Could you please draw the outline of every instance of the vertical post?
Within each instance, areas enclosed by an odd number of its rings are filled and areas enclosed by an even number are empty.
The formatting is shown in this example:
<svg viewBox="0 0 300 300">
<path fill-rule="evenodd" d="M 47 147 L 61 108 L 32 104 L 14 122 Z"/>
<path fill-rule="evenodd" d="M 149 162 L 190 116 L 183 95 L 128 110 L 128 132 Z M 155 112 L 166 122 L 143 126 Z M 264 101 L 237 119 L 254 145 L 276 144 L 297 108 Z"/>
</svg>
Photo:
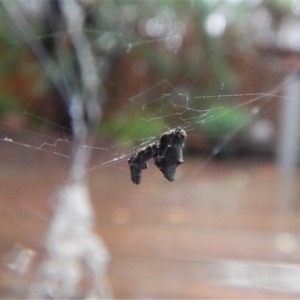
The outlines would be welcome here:
<svg viewBox="0 0 300 300">
<path fill-rule="evenodd" d="M 294 187 L 297 168 L 299 160 L 299 140 L 300 118 L 300 74 L 299 72 L 292 74 L 287 76 L 283 83 L 283 95 L 280 114 L 279 132 L 277 154 L 277 160 L 279 171 L 279 198 L 278 209 L 282 210 L 286 210 L 287 207 L 292 195 Z"/>
</svg>

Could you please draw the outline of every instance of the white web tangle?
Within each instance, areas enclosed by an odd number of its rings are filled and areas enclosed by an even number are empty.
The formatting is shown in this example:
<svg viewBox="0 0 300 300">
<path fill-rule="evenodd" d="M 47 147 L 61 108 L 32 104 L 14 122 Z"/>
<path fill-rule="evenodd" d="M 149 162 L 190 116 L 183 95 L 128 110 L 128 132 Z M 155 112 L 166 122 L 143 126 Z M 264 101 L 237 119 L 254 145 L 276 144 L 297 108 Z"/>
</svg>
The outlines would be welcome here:
<svg viewBox="0 0 300 300">
<path fill-rule="evenodd" d="M 168 128 L 161 128 L 160 132 L 155 136 L 150 136 L 142 140 L 134 140 L 135 146 L 131 149 L 124 152 L 115 152 L 114 149 L 118 149 L 120 145 L 116 145 L 110 149 L 88 145 L 81 145 L 81 147 L 90 149 L 101 154 L 104 158 L 97 164 L 91 167 L 88 171 L 98 170 L 103 167 L 112 166 L 119 162 L 129 158 L 132 152 L 150 143 L 167 129 L 174 128 L 180 126 L 188 132 L 192 131 L 195 135 L 194 129 L 208 123 L 221 116 L 215 116 L 214 112 L 219 110 L 226 101 L 234 99 L 239 100 L 241 97 L 243 100 L 233 106 L 224 114 L 230 114 L 230 112 L 243 108 L 251 107 L 253 118 L 244 124 L 244 126 L 254 121 L 259 114 L 262 108 L 266 107 L 269 101 L 273 101 L 276 99 L 282 99 L 283 88 L 278 86 L 264 93 L 248 93 L 205 95 L 193 95 L 188 91 L 183 91 L 181 86 L 175 86 L 167 79 L 163 79 L 137 94 L 130 97 L 128 101 L 135 104 L 138 110 L 145 112 L 144 121 L 149 123 L 158 119 L 162 119 L 168 124 Z M 175 22 L 173 17 L 169 19 L 164 17 L 164 12 L 155 19 L 148 20 L 157 23 L 161 29 L 158 35 L 154 35 L 147 33 L 151 39 L 145 39 L 137 41 L 128 41 L 122 33 L 116 32 L 109 32 L 87 28 L 82 28 L 85 33 L 92 33 L 96 34 L 95 40 L 89 40 L 90 45 L 96 42 L 97 36 L 101 36 L 104 33 L 108 33 L 118 37 L 120 46 L 124 48 L 124 53 L 129 53 L 134 49 L 145 45 L 158 43 L 161 47 L 165 47 L 164 43 L 168 43 L 172 37 L 179 33 L 183 34 L 185 30 L 185 24 L 181 22 Z M 68 158 L 71 158 L 71 150 L 60 150 L 60 144 L 64 144 L 71 147 L 72 143 L 68 138 L 62 139 L 58 139 L 45 135 L 11 127 L 9 128 L 5 125 L 0 123 L 3 129 L 8 129 L 6 132 L 7 136 L 0 138 L 0 141 L 7 142 L 33 149 L 43 151 Z M 24 35 L 29 43 L 53 37 L 63 38 L 70 34 L 77 34 L 80 29 L 69 29 L 51 34 L 35 36 L 28 26 Z M 234 130 L 224 138 L 216 148 L 212 150 L 210 157 L 214 157 L 220 150 L 227 145 L 230 141 L 243 127 Z M 8 133 L 11 131 L 16 132 L 21 135 L 38 136 L 36 140 L 37 144 L 33 144 L 22 142 L 22 138 L 14 138 Z M 207 100 L 212 103 L 205 109 L 197 109 L 196 106 L 203 100 Z M 58 128 L 64 133 L 68 130 L 45 119 L 41 119 L 44 123 L 48 123 Z M 39 119 L 39 117 L 25 110 L 23 114 L 34 119 Z M 221 84 L 220 90 L 224 90 L 224 84 Z M 27 106 L 30 107 L 30 100 Z"/>
<path fill-rule="evenodd" d="M 266 93 L 228 94 L 221 94 L 205 96 L 196 96 L 192 97 L 187 93 L 180 93 L 166 78 L 150 87 L 145 91 L 131 97 L 128 101 L 133 103 L 144 113 L 143 122 L 150 123 L 158 119 L 168 120 L 169 127 L 163 128 L 158 132 L 156 136 L 150 136 L 141 140 L 134 140 L 135 146 L 123 152 L 118 152 L 119 146 L 123 147 L 127 145 L 114 145 L 111 149 L 87 145 L 81 145 L 80 147 L 89 149 L 96 152 L 100 153 L 103 157 L 102 161 L 90 168 L 88 172 L 114 165 L 121 161 L 128 159 L 132 152 L 149 144 L 165 131 L 179 126 L 188 132 L 193 132 L 197 126 L 202 126 L 222 116 L 213 114 L 222 108 L 222 103 L 226 103 L 226 99 L 248 99 L 231 106 L 224 114 L 229 114 L 234 111 L 243 108 L 249 109 L 250 113 L 253 117 L 245 122 L 240 128 L 236 128 L 222 139 L 215 149 L 212 150 L 210 157 L 211 159 L 223 148 L 230 142 L 243 127 L 253 123 L 263 109 L 268 109 L 269 102 L 278 99 L 283 99 L 282 92 L 288 87 L 284 87 L 279 86 Z M 1 128 L 6 129 L 7 136 L 1 139 L 2 142 L 7 142 L 41 151 L 47 152 L 50 154 L 62 156 L 66 158 L 71 158 L 70 150 L 72 143 L 68 138 L 62 139 L 58 139 L 54 137 L 22 129 L 7 127 L 4 123 Z M 206 109 L 197 109 L 193 107 L 203 100 L 207 100 L 211 101 L 210 107 Z M 18 137 L 23 135 L 35 137 L 35 144 L 22 143 L 22 138 Z M 12 138 L 15 134 L 9 135 L 9 132 L 17 132 L 17 138 Z M 155 105 L 159 107 L 155 110 L 151 109 Z M 160 93 L 157 97 L 153 96 Z"/>
<path fill-rule="evenodd" d="M 155 136 L 150 136 L 142 140 L 134 140 L 135 146 L 131 149 L 124 152 L 115 152 L 114 149 L 120 149 L 119 144 L 110 149 L 86 145 L 81 146 L 102 154 L 100 155 L 105 157 L 97 164 L 91 167 L 88 171 L 98 170 L 103 167 L 112 166 L 119 162 L 129 158 L 132 152 L 149 144 L 167 129 L 174 128 L 180 126 L 188 132 L 194 130 L 196 126 L 206 124 L 221 116 L 214 116 L 214 111 L 218 111 L 227 100 L 243 98 L 243 101 L 231 106 L 231 109 L 227 113 L 243 108 L 251 107 L 251 111 L 253 115 L 253 119 L 249 120 L 249 123 L 254 122 L 255 116 L 259 116 L 260 111 L 268 106 L 269 101 L 273 101 L 276 99 L 283 99 L 282 93 L 287 87 L 278 86 L 264 93 L 248 93 L 205 95 L 192 95 L 188 92 L 183 92 L 181 87 L 176 87 L 167 79 L 163 79 L 137 94 L 130 97 L 127 101 L 135 104 L 137 109 L 145 112 L 144 121 L 151 122 L 157 119 L 161 119 L 167 121 L 171 120 L 168 124 L 168 128 L 161 128 L 160 132 Z M 68 154 L 59 149 L 59 144 L 65 144 L 71 147 L 72 143 L 68 138 L 60 139 L 31 131 L 9 127 L 0 123 L 1 128 L 6 129 L 7 136 L 0 139 L 3 142 L 9 142 L 18 145 L 34 149 L 69 158 L 71 157 L 70 151 L 67 150 Z M 127 42 L 121 33 L 115 32 L 109 32 L 119 37 L 124 48 L 125 52 L 129 53 L 132 49 L 151 43 L 165 42 L 166 38 L 153 38 L 149 40 L 144 40 L 136 42 Z M 38 136 L 37 143 L 41 140 L 53 140 L 53 142 L 42 142 L 38 145 L 28 143 L 24 143 L 18 138 L 12 138 L 8 132 L 17 132 L 21 135 Z M 33 41 L 46 39 L 54 36 L 63 37 L 71 33 L 78 33 L 77 29 L 63 31 L 54 34 L 42 35 L 29 38 Z M 226 147 L 230 140 L 229 136 L 234 137 L 242 128 L 238 128 L 228 136 L 224 137 L 223 141 L 216 148 L 212 150 L 211 158 L 215 156 L 221 148 Z M 207 109 L 198 109 L 194 107 L 203 100 L 209 100 L 211 103 Z M 64 133 L 69 130 L 42 118 L 42 121 L 58 128 Z M 41 118 L 24 109 L 23 114 L 35 120 Z M 106 31 L 90 29 L 85 29 L 86 33 L 91 32 L 101 34 Z M 157 104 L 158 108 L 154 109 L 151 108 Z M 223 90 L 224 84 L 219 89 Z M 216 108 L 216 104 L 222 104 Z M 30 107 L 30 101 L 27 106 Z"/>
</svg>

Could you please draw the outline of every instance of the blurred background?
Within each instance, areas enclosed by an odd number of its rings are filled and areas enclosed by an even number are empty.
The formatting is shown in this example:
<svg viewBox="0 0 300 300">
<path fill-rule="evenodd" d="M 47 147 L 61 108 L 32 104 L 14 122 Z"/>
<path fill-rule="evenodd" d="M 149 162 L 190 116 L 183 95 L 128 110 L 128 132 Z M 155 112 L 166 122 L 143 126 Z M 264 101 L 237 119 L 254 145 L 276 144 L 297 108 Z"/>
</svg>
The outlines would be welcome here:
<svg viewBox="0 0 300 300">
<path fill-rule="evenodd" d="M 0 298 L 24 298 L 47 252 L 45 241 L 54 213 L 56 191 L 69 179 L 73 162 L 74 118 L 71 98 L 75 94 L 81 94 L 85 109 L 84 118 L 89 124 L 91 112 L 84 82 L 91 74 L 85 73 L 75 40 L 81 34 L 82 49 L 88 58 L 92 57 L 98 80 L 97 84 L 99 108 L 96 119 L 89 128 L 95 139 L 86 141 L 80 146 L 91 150 L 87 171 L 94 218 L 94 231 L 102 240 L 111 256 L 105 275 L 112 297 L 118 299 L 185 298 L 298 298 L 300 294 L 299 178 L 300 48 L 300 0 L 162 0 L 158 1 L 116 0 L 82 0 L 74 1 L 80 8 L 83 24 L 67 18 L 60 0 L 0 0 L 0 129 L 1 153 Z M 174 182 L 168 182 L 151 161 L 142 174 L 142 183 L 137 186 L 131 182 L 127 159 L 141 148 L 156 140 L 163 133 L 180 125 L 188 134 L 184 152 L 185 163 L 178 168 Z M 79 289 L 86 290 L 84 275 Z"/>
</svg>

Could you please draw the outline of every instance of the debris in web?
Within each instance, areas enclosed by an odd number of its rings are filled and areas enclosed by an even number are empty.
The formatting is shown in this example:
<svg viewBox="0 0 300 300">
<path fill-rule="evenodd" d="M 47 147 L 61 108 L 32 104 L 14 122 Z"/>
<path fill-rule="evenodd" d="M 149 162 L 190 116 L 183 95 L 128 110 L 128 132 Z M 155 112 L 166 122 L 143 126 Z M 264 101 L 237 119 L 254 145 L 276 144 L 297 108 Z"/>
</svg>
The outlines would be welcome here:
<svg viewBox="0 0 300 300">
<path fill-rule="evenodd" d="M 155 161 L 155 164 L 169 181 L 174 181 L 175 172 L 177 167 L 184 162 L 183 159 L 182 150 L 185 144 L 187 135 L 185 131 L 182 128 L 178 127 L 175 129 L 173 129 L 161 135 L 159 140 L 137 151 L 137 153 L 131 156 L 128 160 L 129 165 L 131 173 L 131 178 L 132 182 L 136 184 L 140 184 L 141 180 L 141 171 L 148 168 L 147 161 L 153 157 Z"/>
</svg>

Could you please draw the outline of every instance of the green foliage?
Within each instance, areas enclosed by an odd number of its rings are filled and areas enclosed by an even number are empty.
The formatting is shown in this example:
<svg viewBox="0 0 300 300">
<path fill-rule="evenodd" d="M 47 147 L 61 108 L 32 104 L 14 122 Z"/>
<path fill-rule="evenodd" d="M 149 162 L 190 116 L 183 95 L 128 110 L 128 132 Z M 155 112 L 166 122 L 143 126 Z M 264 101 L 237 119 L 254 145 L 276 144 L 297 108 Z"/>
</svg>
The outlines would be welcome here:
<svg viewBox="0 0 300 300">
<path fill-rule="evenodd" d="M 17 95 L 22 95 L 23 91 L 21 89 L 25 88 L 24 94 L 28 93 L 33 96 L 44 96 L 49 90 L 48 85 L 49 87 L 48 81 L 42 73 L 39 64 L 31 58 L 31 54 L 19 33 L 15 31 L 6 14 L 0 2 L 0 41 L 1 45 L 0 52 L 0 80 L 1 78 L 0 87 L 0 114 L 1 116 L 15 112 L 19 112 L 21 109 L 21 102 Z M 23 85 L 20 87 L 17 83 L 21 81 Z"/>
<path fill-rule="evenodd" d="M 16 97 L 9 93 L 3 93 L 2 91 L 0 98 L 0 115 L 12 113 L 19 112 L 21 111 L 21 107 Z"/>
<path fill-rule="evenodd" d="M 225 136 L 237 130 L 243 129 L 244 126 L 248 124 L 252 116 L 250 112 L 238 106 L 233 106 L 232 103 L 228 104 L 222 103 L 216 107 L 212 108 L 209 114 L 199 129 L 206 135 L 207 135 L 209 139 L 213 140 L 218 141 Z"/>
<path fill-rule="evenodd" d="M 133 146 L 134 142 L 139 140 L 144 138 L 148 138 L 154 136 L 158 136 L 162 129 L 164 125 L 163 121 L 161 119 L 157 119 L 149 121 L 144 119 L 142 114 L 138 113 L 132 114 L 117 114 L 108 120 L 103 122 L 100 127 L 100 134 L 105 137 L 117 141 L 120 145 L 124 144 L 125 147 L 129 147 Z"/>
<path fill-rule="evenodd" d="M 14 31 L 10 29 L 8 25 L 1 21 L 0 22 L 0 41 L 1 45 L 0 56 L 0 77 L 6 77 L 12 74 L 18 68 L 21 61 L 21 54 L 24 49 L 23 45 L 18 37 Z M 0 13 L 0 19 L 5 17 Z"/>
</svg>

